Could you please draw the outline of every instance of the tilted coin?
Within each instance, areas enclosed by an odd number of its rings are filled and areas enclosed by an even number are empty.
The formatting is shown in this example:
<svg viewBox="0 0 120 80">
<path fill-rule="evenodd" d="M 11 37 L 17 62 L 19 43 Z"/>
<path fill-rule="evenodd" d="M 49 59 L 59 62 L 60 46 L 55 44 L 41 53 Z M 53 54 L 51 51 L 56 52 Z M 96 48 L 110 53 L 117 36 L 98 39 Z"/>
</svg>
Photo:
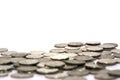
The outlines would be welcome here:
<svg viewBox="0 0 120 80">
<path fill-rule="evenodd" d="M 74 47 L 80 47 L 84 44 L 81 42 L 71 42 L 67 44 L 69 45 L 67 46 Z"/>
<path fill-rule="evenodd" d="M 79 66 L 75 65 L 68 65 L 68 64 L 62 67 L 63 70 L 70 70 L 75 69 Z"/>
<path fill-rule="evenodd" d="M 87 79 L 82 77 L 76 76 L 69 76 L 63 79 L 61 80 L 87 80 Z"/>
<path fill-rule="evenodd" d="M 45 75 L 46 78 L 53 79 L 60 79 L 64 78 L 68 76 L 68 74 L 64 73 L 58 73 L 54 74 L 49 74 Z"/>
<path fill-rule="evenodd" d="M 31 56 L 33 54 L 41 54 L 41 55 L 47 52 L 41 51 L 32 51 L 30 52 Z"/>
<path fill-rule="evenodd" d="M 80 48 L 81 47 L 72 47 L 66 46 L 65 49 L 67 53 L 77 53 L 82 52 Z"/>
<path fill-rule="evenodd" d="M 44 55 L 38 54 L 30 54 L 32 55 L 27 55 L 26 58 L 31 59 L 35 59 L 44 57 Z"/>
<path fill-rule="evenodd" d="M 23 73 L 15 73 L 10 75 L 12 76 L 10 77 L 15 78 L 29 78 L 33 77 L 33 74 Z"/>
<path fill-rule="evenodd" d="M 0 52 L 7 52 L 9 50 L 6 48 L 0 48 Z"/>
<path fill-rule="evenodd" d="M 69 57 L 70 58 L 68 59 L 73 58 L 79 55 L 75 53 L 63 53 L 61 54 L 65 55 Z"/>
<path fill-rule="evenodd" d="M 55 68 L 40 68 L 36 70 L 38 72 L 36 73 L 44 74 L 48 74 L 55 73 L 59 71 L 59 69 Z"/>
<path fill-rule="evenodd" d="M 119 45 L 115 43 L 105 43 L 101 45 L 102 48 L 107 49 L 113 49 Z"/>
<path fill-rule="evenodd" d="M 22 60 L 18 62 L 22 65 L 27 65 L 25 66 L 30 65 L 36 65 L 38 62 L 38 60 L 30 59 L 25 59 L 27 60 Z"/>
<path fill-rule="evenodd" d="M 100 59 L 99 58 L 98 63 L 102 64 L 111 65 L 116 63 L 118 62 L 114 59 Z"/>
<path fill-rule="evenodd" d="M 84 65 L 85 63 L 85 61 L 72 60 L 66 60 L 65 62 L 66 64 L 77 65 Z"/>
<path fill-rule="evenodd" d="M 118 70 L 113 70 L 108 72 L 108 74 L 113 76 L 120 77 L 120 69 L 116 69 Z"/>
<path fill-rule="evenodd" d="M 82 61 L 80 60 L 85 61 L 89 61 L 94 60 L 94 58 L 90 56 L 78 56 L 74 58 L 77 60 L 79 60 Z"/>
<path fill-rule="evenodd" d="M 60 54 L 58 53 L 50 53 L 52 52 L 43 54 L 45 57 L 49 57 Z"/>
<path fill-rule="evenodd" d="M 111 51 L 103 51 L 102 50 L 101 55 L 112 55 Z"/>
<path fill-rule="evenodd" d="M 17 71 L 20 72 L 33 72 L 37 70 L 37 67 L 33 66 L 19 66 L 18 68 L 17 66 Z"/>
<path fill-rule="evenodd" d="M 96 45 L 100 45 L 102 43 L 98 41 L 89 41 L 85 43 L 88 45 L 92 45 L 92 46 Z"/>
<path fill-rule="evenodd" d="M 52 49 L 48 52 L 53 53 L 63 53 L 67 51 L 64 49 Z"/>
<path fill-rule="evenodd" d="M 1 72 L 0 70 L 0 77 L 4 77 L 8 76 L 8 72 Z"/>
<path fill-rule="evenodd" d="M 14 66 L 12 65 L 0 65 L 0 71 L 8 71 L 14 69 Z"/>
<path fill-rule="evenodd" d="M 104 54 L 106 55 L 102 55 L 98 58 L 105 59 L 113 59 L 115 57 L 112 55 Z"/>
<path fill-rule="evenodd" d="M 13 57 L 24 57 L 29 53 L 23 52 L 17 52 L 19 53 L 14 53 L 10 55 Z"/>
<path fill-rule="evenodd" d="M 73 76 L 84 76 L 89 74 L 89 71 L 87 70 L 82 70 L 80 71 L 76 70 L 72 70 L 74 71 L 70 71 L 69 70 L 68 75 Z"/>
<path fill-rule="evenodd" d="M 51 59 L 56 60 L 64 60 L 70 58 L 66 55 L 62 54 L 58 54 L 58 55 L 51 56 Z"/>
<path fill-rule="evenodd" d="M 101 55 L 100 53 L 96 52 L 82 52 L 77 54 L 87 56 L 89 56 L 93 57 L 97 57 Z"/>
<path fill-rule="evenodd" d="M 64 62 L 60 61 L 51 61 L 45 64 L 45 65 L 49 67 L 62 67 L 66 64 Z"/>
<path fill-rule="evenodd" d="M 113 77 L 107 74 L 104 73 L 100 74 L 101 73 L 95 75 L 96 80 L 97 79 L 104 80 L 112 80 L 116 78 L 114 77 Z"/>
<path fill-rule="evenodd" d="M 21 58 L 19 57 L 17 58 L 10 58 L 10 61 L 13 63 L 18 63 L 20 61 L 25 60 L 25 58 Z"/>
<path fill-rule="evenodd" d="M 68 45 L 65 43 L 58 43 L 54 45 L 54 47 L 59 48 L 64 48 Z"/>
<path fill-rule="evenodd" d="M 103 51 L 103 48 L 101 47 L 95 46 L 97 47 L 87 47 L 87 50 L 90 51 L 96 52 Z"/>
</svg>

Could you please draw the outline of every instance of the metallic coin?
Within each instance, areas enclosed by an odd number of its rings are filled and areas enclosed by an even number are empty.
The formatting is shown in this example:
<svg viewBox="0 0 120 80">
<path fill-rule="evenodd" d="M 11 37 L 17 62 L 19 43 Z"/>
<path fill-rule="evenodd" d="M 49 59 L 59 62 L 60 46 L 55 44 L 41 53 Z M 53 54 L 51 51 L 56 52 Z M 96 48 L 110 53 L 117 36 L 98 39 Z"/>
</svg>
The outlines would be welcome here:
<svg viewBox="0 0 120 80">
<path fill-rule="evenodd" d="M 120 49 L 115 49 L 111 50 L 112 53 L 116 53 L 120 54 Z"/>
<path fill-rule="evenodd" d="M 74 58 L 79 55 L 75 53 L 63 53 L 61 54 L 65 55 L 69 57 L 69 59 Z"/>
<path fill-rule="evenodd" d="M 96 80 L 97 79 L 102 80 L 112 80 L 116 78 L 111 76 L 110 76 L 107 74 L 104 73 L 100 74 L 101 73 L 95 75 Z"/>
<path fill-rule="evenodd" d="M 53 79 L 60 79 L 64 78 L 68 76 L 68 74 L 64 73 L 58 73 L 54 74 L 49 74 L 45 75 L 46 78 Z"/>
<path fill-rule="evenodd" d="M 52 60 L 49 58 L 44 58 L 46 57 L 38 59 L 36 59 L 40 62 L 48 62 Z"/>
<path fill-rule="evenodd" d="M 64 62 L 60 61 L 51 61 L 45 64 L 45 65 L 49 67 L 62 67 L 66 64 Z"/>
<path fill-rule="evenodd" d="M 100 53 L 96 52 L 82 52 L 77 54 L 87 56 L 89 56 L 93 57 L 97 57 L 101 55 Z"/>
<path fill-rule="evenodd" d="M 5 58 L 1 59 L 0 57 L 0 65 L 6 64 L 10 64 L 11 62 L 8 57 L 6 60 Z"/>
<path fill-rule="evenodd" d="M 10 76 L 13 78 L 29 78 L 33 77 L 33 74 L 23 73 L 15 73 Z"/>
<path fill-rule="evenodd" d="M 72 70 L 74 71 L 70 71 L 69 70 L 68 75 L 73 76 L 84 76 L 89 74 L 89 71 L 87 70 L 82 70 L 80 71 L 76 70 Z"/>
<path fill-rule="evenodd" d="M 24 60 L 18 62 L 22 65 L 27 65 L 25 66 L 32 65 L 36 65 L 38 62 L 38 60 L 31 59 L 27 59 L 25 60 Z"/>
<path fill-rule="evenodd" d="M 0 71 L 8 71 L 14 69 L 14 66 L 12 65 L 0 65 Z"/>
<path fill-rule="evenodd" d="M 46 54 L 42 54 L 46 57 L 50 57 L 61 53 L 44 53 Z"/>
<path fill-rule="evenodd" d="M 101 55 L 111 55 L 113 54 L 109 51 L 103 51 L 102 50 Z"/>
<path fill-rule="evenodd" d="M 69 76 L 63 79 L 61 80 L 87 80 L 87 79 L 82 77 L 76 76 Z"/>
<path fill-rule="evenodd" d="M 117 58 L 120 58 L 120 53 L 113 53 L 113 56 Z"/>
<path fill-rule="evenodd" d="M 118 62 L 114 59 L 100 59 L 99 58 L 98 63 L 102 64 L 111 65 L 116 63 Z"/>
<path fill-rule="evenodd" d="M 59 48 L 64 48 L 68 45 L 65 43 L 57 43 L 59 44 L 55 44 L 54 47 Z"/>
<path fill-rule="evenodd" d="M 46 67 L 46 63 L 49 63 L 47 62 L 41 62 L 37 64 L 37 67 L 42 68 Z"/>
<path fill-rule="evenodd" d="M 63 53 L 67 51 L 64 49 L 52 49 L 48 52 L 53 53 Z"/>
<path fill-rule="evenodd" d="M 85 61 L 72 60 L 66 60 L 65 62 L 66 64 L 75 65 L 84 65 L 85 63 Z"/>
<path fill-rule="evenodd" d="M 92 45 L 92 46 L 96 45 L 100 45 L 102 43 L 98 41 L 90 41 L 85 43 L 88 45 Z"/>
<path fill-rule="evenodd" d="M 48 74 L 55 73 L 59 71 L 59 69 L 55 68 L 40 68 L 36 70 L 38 72 L 36 73 L 44 74 Z"/>
<path fill-rule="evenodd" d="M 35 59 L 44 57 L 44 55 L 38 54 L 30 54 L 32 55 L 27 55 L 26 58 L 31 59 Z"/>
<path fill-rule="evenodd" d="M 52 58 L 50 59 L 57 60 L 64 60 L 70 58 L 66 55 L 62 54 L 58 54 L 50 57 Z"/>
<path fill-rule="evenodd" d="M 31 56 L 33 54 L 40 54 L 38 55 L 42 54 L 40 55 L 47 53 L 43 51 L 32 51 L 30 52 Z"/>
<path fill-rule="evenodd" d="M 107 49 L 113 49 L 119 45 L 115 43 L 105 43 L 101 45 L 102 48 Z"/>
<path fill-rule="evenodd" d="M 0 52 L 7 52 L 9 50 L 6 48 L 0 48 Z"/>
<path fill-rule="evenodd" d="M 108 72 L 108 74 L 113 76 L 120 77 L 120 69 L 116 70 L 113 70 Z"/>
<path fill-rule="evenodd" d="M 113 59 L 115 57 L 112 55 L 104 54 L 106 55 L 102 55 L 98 58 L 103 59 Z"/>
<path fill-rule="evenodd" d="M 67 44 L 69 45 L 67 46 L 74 47 L 80 47 L 84 44 L 81 42 L 71 42 Z"/>
<path fill-rule="evenodd" d="M 103 51 L 103 48 L 101 47 L 96 46 L 94 47 L 87 47 L 87 50 L 90 51 L 96 52 Z"/>
<path fill-rule="evenodd" d="M 68 65 L 68 64 L 62 67 L 63 70 L 70 70 L 75 69 L 79 66 L 75 65 Z"/>
<path fill-rule="evenodd" d="M 0 77 L 4 77 L 8 76 L 8 72 L 1 72 L 0 70 Z"/>
<path fill-rule="evenodd" d="M 89 62 L 85 64 L 85 67 L 89 69 L 103 69 L 104 67 L 94 63 L 95 62 Z"/>
<path fill-rule="evenodd" d="M 80 48 L 81 47 L 72 47 L 66 46 L 65 49 L 67 53 L 77 53 L 82 52 Z"/>
<path fill-rule="evenodd" d="M 75 57 L 76 60 L 83 61 L 89 61 L 94 60 L 94 58 L 90 56 L 79 56 Z"/>
<path fill-rule="evenodd" d="M 19 66 L 17 69 L 18 72 L 33 72 L 37 70 L 37 67 L 33 66 Z"/>
<path fill-rule="evenodd" d="M 17 52 L 19 53 L 14 53 L 10 55 L 13 57 L 24 57 L 29 53 L 23 52 Z"/>
<path fill-rule="evenodd" d="M 6 52 L 2 52 L 1 55 L 7 56 L 11 56 L 11 54 L 16 53 L 18 52 L 14 51 L 8 51 Z"/>
<path fill-rule="evenodd" d="M 87 51 L 87 47 L 85 46 L 83 46 L 80 48 L 82 52 L 86 52 Z"/>
<path fill-rule="evenodd" d="M 17 57 L 19 58 L 10 58 L 10 61 L 13 63 L 18 63 L 20 61 L 25 60 L 25 58 L 21 58 Z"/>
</svg>

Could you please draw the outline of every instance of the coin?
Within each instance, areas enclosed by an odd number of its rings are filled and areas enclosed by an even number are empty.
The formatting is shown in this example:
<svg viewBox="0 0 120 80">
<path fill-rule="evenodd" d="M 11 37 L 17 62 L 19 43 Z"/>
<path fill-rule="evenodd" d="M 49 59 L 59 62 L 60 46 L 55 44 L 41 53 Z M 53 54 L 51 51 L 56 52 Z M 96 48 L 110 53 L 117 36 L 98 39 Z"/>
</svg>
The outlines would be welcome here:
<svg viewBox="0 0 120 80">
<path fill-rule="evenodd" d="M 75 65 L 68 65 L 68 64 L 62 67 L 62 69 L 66 70 L 70 70 L 75 69 L 79 66 Z"/>
<path fill-rule="evenodd" d="M 44 65 L 48 62 L 41 62 L 37 64 L 37 67 L 42 68 L 43 68 L 47 65 Z"/>
<path fill-rule="evenodd" d="M 103 48 L 101 47 L 95 46 L 97 47 L 87 47 L 87 50 L 90 51 L 96 52 L 103 51 Z"/>
<path fill-rule="evenodd" d="M 43 51 L 30 51 L 31 56 L 33 54 L 40 54 L 38 55 L 42 54 L 40 55 L 47 53 Z"/>
<path fill-rule="evenodd" d="M 94 58 L 90 56 L 79 56 L 75 57 L 75 59 L 81 61 L 81 60 L 84 61 L 89 61 L 94 60 Z"/>
<path fill-rule="evenodd" d="M 70 42 L 69 41 L 68 46 L 73 47 L 80 47 L 84 44 L 81 42 Z"/>
<path fill-rule="evenodd" d="M 44 74 L 48 74 L 55 73 L 59 71 L 59 69 L 55 68 L 40 68 L 36 70 L 38 72 L 36 73 Z"/>
<path fill-rule="evenodd" d="M 65 62 L 66 64 L 75 65 L 84 65 L 85 63 L 85 61 L 72 60 L 66 60 Z"/>
<path fill-rule="evenodd" d="M 62 67 L 66 64 L 64 62 L 60 61 L 51 61 L 45 64 L 45 65 L 49 67 Z"/>
<path fill-rule="evenodd" d="M 111 50 L 112 53 L 116 53 L 120 54 L 120 49 L 115 49 Z"/>
<path fill-rule="evenodd" d="M 89 71 L 87 70 L 82 70 L 80 71 L 76 70 L 72 70 L 74 71 L 70 71 L 69 70 L 68 75 L 73 76 L 84 76 L 89 74 Z"/>
<path fill-rule="evenodd" d="M 11 56 L 14 57 L 24 57 L 29 53 L 23 52 L 19 52 L 17 53 L 12 53 Z"/>
<path fill-rule="evenodd" d="M 8 59 L 3 59 L 5 58 L 1 59 L 0 60 L 0 65 L 6 64 L 10 64 L 12 62 Z"/>
<path fill-rule="evenodd" d="M 14 66 L 12 65 L 0 65 L 0 71 L 8 71 L 14 69 Z"/>
<path fill-rule="evenodd" d="M 8 76 L 8 72 L 1 72 L 0 70 L 0 77 L 4 77 Z"/>
<path fill-rule="evenodd" d="M 12 76 L 10 77 L 15 78 L 29 78 L 33 77 L 33 74 L 23 73 L 15 73 L 10 75 Z"/>
<path fill-rule="evenodd" d="M 20 61 L 25 60 L 25 58 L 21 58 L 17 57 L 19 58 L 10 58 L 10 61 L 13 63 L 18 63 Z"/>
<path fill-rule="evenodd" d="M 117 58 L 120 58 L 120 53 L 113 53 L 113 56 Z"/>
<path fill-rule="evenodd" d="M 27 55 L 26 58 L 31 59 L 35 59 L 44 57 L 44 55 L 38 54 L 30 54 L 32 55 Z"/>
<path fill-rule="evenodd" d="M 113 76 L 120 77 L 120 69 L 116 70 L 113 70 L 108 72 L 108 74 Z"/>
<path fill-rule="evenodd" d="M 63 53 L 67 51 L 64 49 L 52 49 L 48 52 L 53 53 Z"/>
<path fill-rule="evenodd" d="M 68 74 L 64 73 L 58 73 L 54 74 L 49 74 L 45 75 L 46 78 L 53 79 L 60 79 L 64 78 L 68 76 Z"/>
<path fill-rule="evenodd" d="M 8 51 L 6 52 L 2 52 L 1 55 L 7 56 L 11 56 L 11 54 L 16 53 L 18 52 L 14 51 Z"/>
<path fill-rule="evenodd" d="M 9 50 L 6 48 L 0 48 L 0 52 L 7 52 Z"/>
<path fill-rule="evenodd" d="M 59 48 L 64 48 L 68 45 L 65 43 L 58 43 L 54 45 L 54 47 Z"/>
<path fill-rule="evenodd" d="M 102 55 L 98 58 L 105 59 L 113 59 L 115 57 L 112 55 L 104 54 L 106 55 Z"/>
<path fill-rule="evenodd" d="M 70 58 L 66 55 L 62 54 L 58 54 L 50 57 L 52 58 L 50 59 L 57 60 L 64 60 Z"/>
<path fill-rule="evenodd" d="M 76 76 L 69 76 L 63 79 L 61 80 L 87 80 L 87 79 L 82 77 Z"/>
<path fill-rule="evenodd" d="M 30 59 L 25 59 L 27 60 L 22 60 L 18 62 L 22 65 L 27 65 L 25 66 L 30 65 L 36 65 L 38 62 L 38 60 Z"/>
<path fill-rule="evenodd" d="M 98 63 L 102 64 L 111 65 L 116 63 L 118 62 L 114 59 L 100 59 L 99 58 Z"/>
<path fill-rule="evenodd" d="M 82 52 L 80 48 L 81 47 L 74 47 L 66 46 L 65 49 L 67 53 L 77 53 Z"/>
<path fill-rule="evenodd" d="M 115 43 L 105 43 L 100 46 L 103 47 L 105 49 L 113 49 L 119 45 Z"/>
<path fill-rule="evenodd" d="M 87 56 L 95 57 L 99 57 L 101 54 L 97 52 L 82 52 L 77 54 Z"/>
<path fill-rule="evenodd" d="M 100 45 L 102 43 L 98 41 L 89 41 L 85 43 L 88 45 L 92 45 L 92 46 L 96 45 Z"/>
<path fill-rule="evenodd" d="M 33 72 L 37 70 L 37 67 L 33 66 L 19 66 L 18 68 L 17 66 L 17 71 L 20 72 Z"/>
</svg>

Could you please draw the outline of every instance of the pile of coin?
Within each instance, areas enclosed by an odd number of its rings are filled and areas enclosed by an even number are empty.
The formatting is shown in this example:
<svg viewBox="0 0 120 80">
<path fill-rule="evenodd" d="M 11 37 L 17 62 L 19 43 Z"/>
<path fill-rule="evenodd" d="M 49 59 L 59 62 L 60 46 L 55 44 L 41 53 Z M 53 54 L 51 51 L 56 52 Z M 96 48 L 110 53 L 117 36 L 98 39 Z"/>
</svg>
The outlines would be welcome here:
<svg viewBox="0 0 120 80">
<path fill-rule="evenodd" d="M 92 41 L 88 42 L 75 42 L 63 43 L 59 43 L 54 45 L 54 48 L 47 52 L 41 51 L 20 52 L 12 51 L 8 51 L 8 49 L 6 48 L 0 48 L 0 77 L 4 77 L 9 75 L 8 74 L 12 71 L 16 71 L 17 72 L 10 75 L 13 78 L 30 78 L 34 76 L 34 74 L 43 75 L 45 75 L 46 78 L 52 79 L 71 80 L 87 80 L 86 76 L 92 74 L 96 80 L 112 80 L 116 79 L 120 77 L 120 69 L 112 70 L 110 70 L 106 69 L 106 67 L 118 64 L 120 63 L 120 49 L 116 48 L 118 47 L 118 44 L 116 43 L 103 43 L 96 41 Z"/>
</svg>

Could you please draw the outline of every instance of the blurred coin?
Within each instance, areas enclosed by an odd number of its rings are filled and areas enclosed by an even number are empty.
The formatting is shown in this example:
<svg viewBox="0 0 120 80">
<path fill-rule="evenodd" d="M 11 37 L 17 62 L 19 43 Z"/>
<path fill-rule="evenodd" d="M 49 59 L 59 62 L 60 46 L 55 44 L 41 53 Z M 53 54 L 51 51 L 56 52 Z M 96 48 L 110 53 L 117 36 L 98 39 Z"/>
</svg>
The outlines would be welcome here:
<svg viewBox="0 0 120 80">
<path fill-rule="evenodd" d="M 54 47 L 59 48 L 64 48 L 68 45 L 65 43 L 58 43 L 54 45 Z"/>
<path fill-rule="evenodd" d="M 23 73 L 15 73 L 10 75 L 12 76 L 10 77 L 15 78 L 29 78 L 33 77 L 33 74 Z"/>
<path fill-rule="evenodd" d="M 83 77 L 75 76 L 74 76 L 69 76 L 61 80 L 88 80 L 84 78 Z"/>
<path fill-rule="evenodd" d="M 55 73 L 59 71 L 59 69 L 55 68 L 50 68 L 52 69 L 48 68 L 39 68 L 38 70 L 37 68 L 37 73 L 44 74 L 48 74 Z"/>
<path fill-rule="evenodd" d="M 67 44 L 69 45 L 67 46 L 74 47 L 80 47 L 84 44 L 81 42 L 71 42 Z"/>
</svg>

